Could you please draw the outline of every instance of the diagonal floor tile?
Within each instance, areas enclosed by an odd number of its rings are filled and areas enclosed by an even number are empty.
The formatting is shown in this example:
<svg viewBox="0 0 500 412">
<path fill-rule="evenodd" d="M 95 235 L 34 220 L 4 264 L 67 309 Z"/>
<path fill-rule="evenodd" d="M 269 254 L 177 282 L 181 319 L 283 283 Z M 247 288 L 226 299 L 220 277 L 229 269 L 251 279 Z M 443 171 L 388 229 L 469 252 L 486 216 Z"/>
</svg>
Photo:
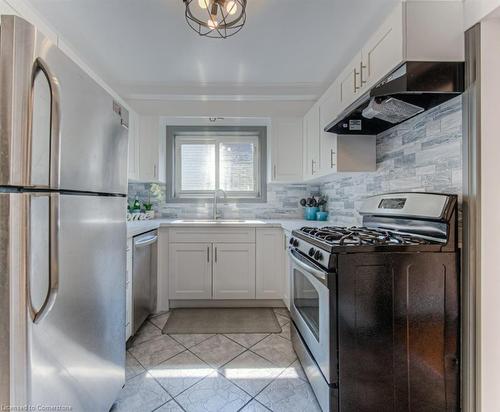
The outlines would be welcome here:
<svg viewBox="0 0 500 412">
<path fill-rule="evenodd" d="M 144 372 L 145 372 L 145 370 L 139 362 L 128 352 L 126 354 L 126 380 L 128 380 Z"/>
<path fill-rule="evenodd" d="M 288 377 L 294 375 L 287 369 L 275 380 L 260 393 L 256 398 L 261 403 L 274 412 L 321 412 L 321 409 L 308 382 L 306 382 L 296 377 Z"/>
<path fill-rule="evenodd" d="M 290 319 L 290 313 L 287 308 L 273 308 L 273 309 L 275 313 L 276 314 L 286 318 Z"/>
<path fill-rule="evenodd" d="M 276 317 L 280 326 L 282 326 L 290 322 L 290 319 L 288 318 L 277 314 Z"/>
<path fill-rule="evenodd" d="M 120 392 L 118 398 L 110 412 L 150 412 L 162 405 L 171 399 L 171 398 L 163 388 L 146 372 L 127 381 L 124 387 Z"/>
<path fill-rule="evenodd" d="M 168 336 L 170 336 L 188 349 L 204 341 L 213 336 L 216 336 L 213 334 L 172 334 Z"/>
<path fill-rule="evenodd" d="M 182 408 L 189 412 L 236 412 L 246 404 L 251 398 L 251 397 L 217 372 L 215 372 L 210 375 L 175 398 Z"/>
<path fill-rule="evenodd" d="M 282 332 L 278 335 L 288 340 L 291 340 L 291 327 L 290 323 L 288 323 L 281 326 L 282 328 Z"/>
<path fill-rule="evenodd" d="M 218 368 L 219 367 L 231 360 L 241 353 L 245 351 L 245 348 L 222 335 L 217 335 L 211 338 L 210 338 L 191 348 L 190 350 L 203 360 L 214 367 Z"/>
<path fill-rule="evenodd" d="M 246 406 L 239 411 L 241 412 L 269 412 L 270 410 L 258 402 L 254 399 L 246 405 L 244 405 Z"/>
<path fill-rule="evenodd" d="M 182 408 L 174 401 L 176 400 L 171 400 L 157 409 L 154 410 L 154 412 L 184 412 Z"/>
<path fill-rule="evenodd" d="M 148 371 L 170 395 L 174 397 L 201 380 L 210 374 L 215 370 L 189 351 L 185 351 L 156 366 Z"/>
<path fill-rule="evenodd" d="M 145 342 L 153 338 L 161 335 L 161 330 L 157 327 L 148 321 L 146 321 L 135 334 L 132 341 L 132 346 Z"/>
<path fill-rule="evenodd" d="M 157 315 L 149 319 L 150 322 L 162 330 L 166 323 L 170 315 L 170 312 L 167 312 L 159 315 Z"/>
<path fill-rule="evenodd" d="M 281 367 L 287 367 L 296 360 L 296 355 L 293 349 L 291 342 L 275 334 L 272 334 L 251 348 L 250 350 Z"/>
<path fill-rule="evenodd" d="M 259 392 L 281 373 L 284 369 L 278 367 L 272 363 L 248 350 L 222 367 L 220 371 L 225 377 L 252 396 L 256 396 Z"/>
<path fill-rule="evenodd" d="M 249 334 L 241 333 L 239 334 L 225 334 L 225 336 L 245 347 L 249 348 L 257 343 L 269 335 L 269 334 L 264 333 L 254 334 Z"/>
<path fill-rule="evenodd" d="M 161 335 L 150 340 L 132 347 L 129 351 L 145 368 L 151 368 L 185 350 L 185 348 L 167 335 Z"/>
<path fill-rule="evenodd" d="M 297 360 L 291 364 L 290 367 L 285 370 L 280 376 L 280 378 L 286 377 L 289 378 L 298 378 L 307 382 L 308 382 L 308 380 L 304 371 L 299 361 L 300 360 Z"/>
</svg>

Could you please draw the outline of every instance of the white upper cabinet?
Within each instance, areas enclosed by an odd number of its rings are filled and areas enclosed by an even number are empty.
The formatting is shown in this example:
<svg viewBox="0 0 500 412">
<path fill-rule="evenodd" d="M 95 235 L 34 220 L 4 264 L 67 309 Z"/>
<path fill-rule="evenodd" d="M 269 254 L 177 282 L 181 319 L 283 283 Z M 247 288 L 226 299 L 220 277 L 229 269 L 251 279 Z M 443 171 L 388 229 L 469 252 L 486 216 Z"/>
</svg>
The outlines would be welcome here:
<svg viewBox="0 0 500 412">
<path fill-rule="evenodd" d="M 303 176 L 303 135 L 302 118 L 274 118 L 272 121 L 270 146 L 271 152 L 271 165 L 270 182 L 298 182 L 302 180 Z"/>
<path fill-rule="evenodd" d="M 368 41 L 363 48 L 361 54 L 359 62 L 360 66 L 358 69 L 360 74 L 359 79 L 360 90 L 371 87 L 398 66 L 404 60 L 403 49 L 403 17 L 402 12 L 403 8 L 400 4 L 395 10 L 384 22 L 378 30 Z"/>
<path fill-rule="evenodd" d="M 165 159 L 166 137 L 160 126 L 160 120 L 158 116 L 144 116 L 134 115 L 130 121 L 129 134 L 129 179 L 144 182 L 166 182 L 166 168 Z"/>
<path fill-rule="evenodd" d="M 139 126 L 140 143 L 139 146 L 139 178 L 144 181 L 159 182 L 166 182 L 165 175 L 166 173 L 164 160 L 165 156 L 164 149 L 166 136 L 161 136 L 160 131 L 160 121 L 158 116 L 141 116 Z"/>
<path fill-rule="evenodd" d="M 358 53 L 348 66 L 344 70 L 337 80 L 339 87 L 339 97 L 340 107 L 345 108 L 355 101 L 361 94 L 360 67 L 361 69 L 361 53 Z"/>
<path fill-rule="evenodd" d="M 139 149 L 138 145 L 139 141 L 139 116 L 134 112 L 130 112 L 129 115 L 128 143 L 128 180 L 139 180 Z"/>
<path fill-rule="evenodd" d="M 320 122 L 319 118 L 320 112 L 318 103 L 316 103 L 305 116 L 303 124 L 304 136 L 304 177 L 307 179 L 319 175 L 320 169 Z"/>
</svg>

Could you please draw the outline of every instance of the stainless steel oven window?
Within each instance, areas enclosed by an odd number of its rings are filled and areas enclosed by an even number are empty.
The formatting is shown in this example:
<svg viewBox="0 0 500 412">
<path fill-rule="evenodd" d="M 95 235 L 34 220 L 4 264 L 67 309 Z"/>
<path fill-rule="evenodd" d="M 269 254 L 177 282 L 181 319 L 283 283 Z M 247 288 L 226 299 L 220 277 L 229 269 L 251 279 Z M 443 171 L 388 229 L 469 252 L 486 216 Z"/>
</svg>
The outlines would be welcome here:
<svg viewBox="0 0 500 412">
<path fill-rule="evenodd" d="M 300 270 L 294 268 L 293 271 L 294 282 L 293 299 L 294 306 L 318 342 L 319 342 L 320 320 L 320 298 L 316 289 L 308 279 L 303 274 Z"/>
</svg>

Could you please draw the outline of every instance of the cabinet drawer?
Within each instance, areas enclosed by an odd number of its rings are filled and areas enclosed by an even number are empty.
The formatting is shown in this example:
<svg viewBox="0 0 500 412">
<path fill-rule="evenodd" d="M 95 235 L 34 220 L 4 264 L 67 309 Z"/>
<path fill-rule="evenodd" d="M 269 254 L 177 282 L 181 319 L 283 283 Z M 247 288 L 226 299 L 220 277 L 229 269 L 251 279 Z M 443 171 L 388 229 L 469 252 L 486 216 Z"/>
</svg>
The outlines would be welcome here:
<svg viewBox="0 0 500 412">
<path fill-rule="evenodd" d="M 255 228 L 236 227 L 230 228 L 223 228 L 213 227 L 209 228 L 199 227 L 188 227 L 186 228 L 178 228 L 170 229 L 170 236 L 169 238 L 171 243 L 201 243 L 205 242 L 224 243 L 255 243 Z"/>
</svg>

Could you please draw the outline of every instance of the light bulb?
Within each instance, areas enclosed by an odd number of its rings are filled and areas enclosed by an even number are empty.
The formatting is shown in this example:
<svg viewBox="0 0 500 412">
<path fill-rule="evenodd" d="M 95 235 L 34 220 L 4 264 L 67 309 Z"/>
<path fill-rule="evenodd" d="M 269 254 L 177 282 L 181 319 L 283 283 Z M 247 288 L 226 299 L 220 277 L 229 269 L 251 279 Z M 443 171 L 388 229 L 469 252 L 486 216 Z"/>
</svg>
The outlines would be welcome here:
<svg viewBox="0 0 500 412">
<path fill-rule="evenodd" d="M 199 7 L 203 9 L 207 9 L 209 6 L 209 0 L 198 0 Z"/>
<path fill-rule="evenodd" d="M 229 15 L 232 15 L 236 14 L 237 10 L 237 5 L 236 1 L 232 0 L 231 0 L 226 3 L 226 10 Z"/>
<path fill-rule="evenodd" d="M 214 29 L 218 27 L 218 22 L 216 20 L 210 19 L 209 19 L 207 23 L 209 28 Z"/>
</svg>

